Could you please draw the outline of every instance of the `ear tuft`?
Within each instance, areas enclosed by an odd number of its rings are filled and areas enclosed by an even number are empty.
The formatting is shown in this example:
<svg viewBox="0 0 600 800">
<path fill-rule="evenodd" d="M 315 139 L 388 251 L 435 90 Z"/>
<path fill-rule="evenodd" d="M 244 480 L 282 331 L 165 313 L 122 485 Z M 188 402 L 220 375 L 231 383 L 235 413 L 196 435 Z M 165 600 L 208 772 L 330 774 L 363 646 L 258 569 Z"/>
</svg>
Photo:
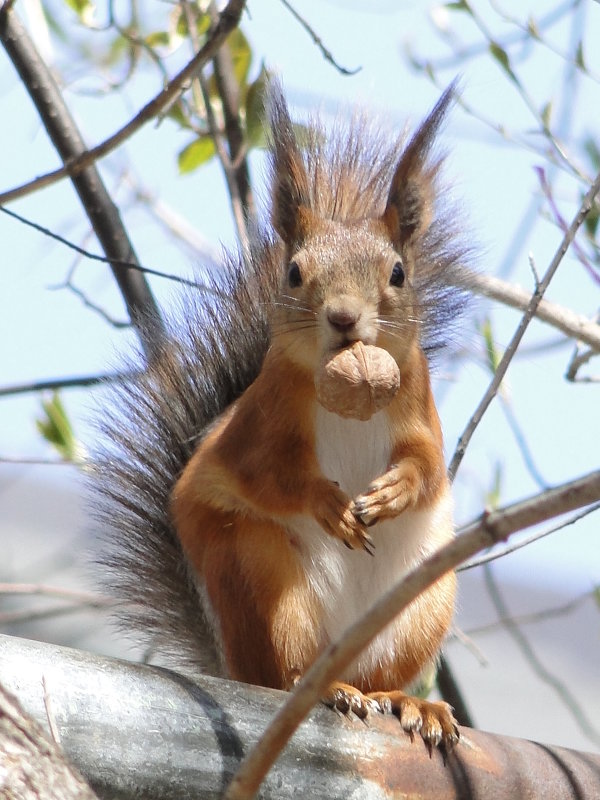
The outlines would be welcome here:
<svg viewBox="0 0 600 800">
<path fill-rule="evenodd" d="M 308 176 L 300 148 L 295 135 L 293 125 L 281 86 L 278 81 L 271 79 L 269 86 L 268 116 L 270 125 L 272 168 L 272 222 L 275 229 L 287 245 L 298 244 L 304 236 L 305 216 L 310 213 L 310 193 Z"/>
<path fill-rule="evenodd" d="M 429 156 L 437 134 L 456 95 L 456 79 L 444 92 L 431 112 L 412 137 L 401 155 L 392 180 L 383 219 L 392 239 L 396 246 L 401 246 L 411 242 L 426 232 L 432 220 L 435 194 L 435 177 L 440 161 L 430 164 Z"/>
</svg>

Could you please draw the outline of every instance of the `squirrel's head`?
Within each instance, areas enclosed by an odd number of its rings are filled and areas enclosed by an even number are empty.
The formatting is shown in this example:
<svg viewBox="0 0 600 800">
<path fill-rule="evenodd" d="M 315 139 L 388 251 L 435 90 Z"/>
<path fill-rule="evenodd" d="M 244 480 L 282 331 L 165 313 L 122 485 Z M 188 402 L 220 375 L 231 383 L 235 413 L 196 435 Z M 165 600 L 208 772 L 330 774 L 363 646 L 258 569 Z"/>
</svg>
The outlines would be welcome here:
<svg viewBox="0 0 600 800">
<path fill-rule="evenodd" d="M 284 244 L 280 294 L 272 319 L 273 343 L 310 368 L 315 368 L 325 353 L 358 340 L 386 348 L 400 365 L 419 339 L 425 299 L 419 291 L 419 271 L 431 271 L 432 261 L 430 229 L 435 216 L 436 176 L 440 163 L 429 158 L 433 141 L 455 92 L 451 85 L 405 147 L 396 142 L 387 146 L 363 124 L 329 139 L 319 126 L 310 126 L 301 147 L 280 89 L 276 84 L 271 87 L 270 117 L 272 136 L 272 225 Z"/>
</svg>

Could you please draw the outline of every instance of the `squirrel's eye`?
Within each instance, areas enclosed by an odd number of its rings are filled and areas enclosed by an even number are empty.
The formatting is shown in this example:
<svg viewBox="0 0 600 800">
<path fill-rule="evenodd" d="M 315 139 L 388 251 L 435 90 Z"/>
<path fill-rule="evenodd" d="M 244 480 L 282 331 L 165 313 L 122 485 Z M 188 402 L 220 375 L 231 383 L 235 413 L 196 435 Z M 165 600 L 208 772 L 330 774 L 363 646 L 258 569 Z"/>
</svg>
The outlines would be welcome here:
<svg viewBox="0 0 600 800">
<path fill-rule="evenodd" d="M 393 267 L 390 279 L 390 284 L 394 286 L 400 287 L 403 285 L 405 278 L 405 273 L 402 265 L 400 261 L 397 261 Z"/>
<path fill-rule="evenodd" d="M 296 262 L 291 262 L 289 266 L 288 273 L 288 282 L 290 287 L 295 288 L 299 287 L 302 283 L 302 278 L 299 266 Z"/>
</svg>

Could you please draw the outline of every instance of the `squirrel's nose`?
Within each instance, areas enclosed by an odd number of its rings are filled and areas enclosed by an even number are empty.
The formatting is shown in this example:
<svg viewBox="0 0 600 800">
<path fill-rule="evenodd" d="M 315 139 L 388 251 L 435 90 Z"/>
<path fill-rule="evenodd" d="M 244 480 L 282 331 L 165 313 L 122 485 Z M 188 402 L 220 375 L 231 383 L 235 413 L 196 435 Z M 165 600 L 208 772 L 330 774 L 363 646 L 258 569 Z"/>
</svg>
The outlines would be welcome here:
<svg viewBox="0 0 600 800">
<path fill-rule="evenodd" d="M 354 327 L 358 321 L 360 316 L 358 312 L 347 309 L 329 309 L 327 312 L 327 320 L 333 328 L 342 333 L 346 333 Z"/>
</svg>

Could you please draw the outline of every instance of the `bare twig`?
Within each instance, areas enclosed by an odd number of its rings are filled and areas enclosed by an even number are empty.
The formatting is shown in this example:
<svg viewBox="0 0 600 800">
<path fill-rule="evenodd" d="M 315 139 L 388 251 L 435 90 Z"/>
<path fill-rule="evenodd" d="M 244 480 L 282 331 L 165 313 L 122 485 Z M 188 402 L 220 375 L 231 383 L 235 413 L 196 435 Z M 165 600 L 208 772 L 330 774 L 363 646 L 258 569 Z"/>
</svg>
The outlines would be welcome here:
<svg viewBox="0 0 600 800">
<path fill-rule="evenodd" d="M 596 352 L 600 353 L 600 325 L 589 319 L 577 314 L 568 308 L 542 298 L 538 303 L 535 313 L 535 317 L 561 331 L 569 337 L 586 344 Z M 481 295 L 500 302 L 513 308 L 526 311 L 532 299 L 531 293 L 515 284 L 503 280 L 490 275 L 476 273 L 468 269 L 464 269 L 456 282 L 461 286 Z"/>
<path fill-rule="evenodd" d="M 49 729 L 53 740 L 56 744 L 60 745 L 60 736 L 52 707 L 52 701 L 48 690 L 45 676 L 42 676 L 42 682 L 44 702 Z"/>
<path fill-rule="evenodd" d="M 353 75 L 358 73 L 363 68 L 360 66 L 352 70 L 343 67 L 336 62 L 331 52 L 325 46 L 321 39 L 309 24 L 295 9 L 287 0 L 281 0 L 282 3 L 294 17 L 309 35 L 312 39 L 314 43 L 319 49 L 326 60 L 330 63 L 343 75 Z"/>
<path fill-rule="evenodd" d="M 76 388 L 92 386 L 104 383 L 109 383 L 123 378 L 123 375 L 118 373 L 105 374 L 67 378 L 60 378 L 41 381 L 37 381 L 0 387 L 0 397 L 42 391 L 51 391 L 66 388 Z"/>
<path fill-rule="evenodd" d="M 594 597 L 597 590 L 592 589 L 565 603 L 551 608 L 546 608 L 539 611 L 526 614 L 514 615 L 507 617 L 502 617 L 496 621 L 469 629 L 466 633 L 469 637 L 495 632 L 501 627 L 505 626 L 508 622 L 518 625 L 534 624 L 540 622 L 550 619 L 560 618 L 572 613 Z"/>
<path fill-rule="evenodd" d="M 91 163 L 70 176 L 96 235 L 108 259 L 126 304 L 129 316 L 136 328 L 147 355 L 151 355 L 164 330 L 156 302 L 143 275 L 120 266 L 117 262 L 122 261 L 137 263 L 137 258 L 117 210 L 96 168 Z M 48 67 L 40 57 L 28 33 L 14 12 L 10 11 L 0 16 L 0 37 L 5 49 L 35 105 L 49 137 L 66 165 L 77 159 L 85 150 L 85 144 Z"/>
<path fill-rule="evenodd" d="M 73 602 L 101 607 L 111 605 L 114 601 L 107 597 L 94 593 L 68 589 L 45 584 L 29 583 L 11 583 L 5 582 L 0 584 L 0 594 L 6 594 L 44 596 L 54 597 Z"/>
<path fill-rule="evenodd" d="M 37 466 L 75 466 L 75 462 L 68 459 L 51 459 L 31 457 L 10 457 L 0 455 L 0 464 L 32 465 Z"/>
<path fill-rule="evenodd" d="M 118 260 L 90 252 L 52 231 L 36 223 L 9 209 L 0 206 L 0 211 L 7 214 L 21 222 L 29 226 L 91 260 L 115 265 L 175 282 L 187 286 L 216 293 L 214 287 L 210 287 L 196 281 L 187 279 L 180 276 L 147 267 L 143 267 L 135 262 Z"/>
<path fill-rule="evenodd" d="M 484 569 L 485 580 L 489 595 L 505 628 L 537 676 L 552 689 L 570 713 L 584 735 L 597 746 L 600 745 L 600 734 L 588 719 L 584 711 L 570 690 L 560 679 L 556 677 L 538 657 L 529 641 L 523 634 L 514 620 L 510 616 L 499 587 L 494 578 L 491 566 L 487 564 Z"/>
<path fill-rule="evenodd" d="M 51 185 L 68 176 L 74 175 L 114 150 L 172 103 L 182 89 L 184 85 L 216 52 L 228 35 L 238 24 L 246 0 L 229 0 L 228 4 L 221 13 L 218 24 L 208 40 L 193 59 L 150 101 L 125 125 L 101 143 L 71 159 L 61 168 L 53 171 L 20 186 L 0 194 L 0 205 L 24 196 L 44 187 Z"/>
<path fill-rule="evenodd" d="M 421 593 L 446 573 L 471 556 L 494 543 L 506 539 L 516 531 L 600 500 L 600 470 L 577 480 L 500 510 L 485 514 L 468 528 L 457 539 L 441 548 L 410 573 L 378 602 L 362 619 L 350 627 L 341 640 L 330 645 L 302 678 L 291 698 L 276 716 L 256 747 L 245 758 L 224 795 L 225 800 L 248 800 L 253 797 L 264 777 L 295 730 L 306 715 L 325 693 L 327 687 L 358 655 L 387 624 Z"/>
<path fill-rule="evenodd" d="M 563 233 L 567 231 L 567 223 L 560 211 L 553 195 L 551 187 L 546 176 L 545 170 L 541 167 L 534 167 L 534 170 L 538 177 L 542 191 L 549 205 L 554 221 Z M 582 247 L 574 240 L 572 247 L 577 257 L 588 273 L 591 278 L 600 286 L 600 276 L 595 266 L 591 264 Z"/>
<path fill-rule="evenodd" d="M 533 293 L 517 329 L 503 355 L 492 380 L 483 398 L 472 416 L 459 440 L 449 467 L 450 479 L 454 478 L 459 467 L 469 442 L 473 434 L 492 400 L 496 394 L 510 364 L 531 320 L 539 307 L 540 302 L 545 292 L 577 232 L 590 211 L 600 187 L 600 173 L 598 173 L 592 185 L 586 194 L 572 222 L 552 260 L 542 280 Z"/>
<path fill-rule="evenodd" d="M 500 552 L 492 553 L 470 562 L 460 567 L 457 571 L 463 571 L 471 569 L 504 557 L 549 535 L 565 528 L 577 522 L 590 514 L 600 510 L 600 504 L 594 504 L 557 525 L 536 533 L 517 542 L 513 545 L 506 547 Z"/>
</svg>

